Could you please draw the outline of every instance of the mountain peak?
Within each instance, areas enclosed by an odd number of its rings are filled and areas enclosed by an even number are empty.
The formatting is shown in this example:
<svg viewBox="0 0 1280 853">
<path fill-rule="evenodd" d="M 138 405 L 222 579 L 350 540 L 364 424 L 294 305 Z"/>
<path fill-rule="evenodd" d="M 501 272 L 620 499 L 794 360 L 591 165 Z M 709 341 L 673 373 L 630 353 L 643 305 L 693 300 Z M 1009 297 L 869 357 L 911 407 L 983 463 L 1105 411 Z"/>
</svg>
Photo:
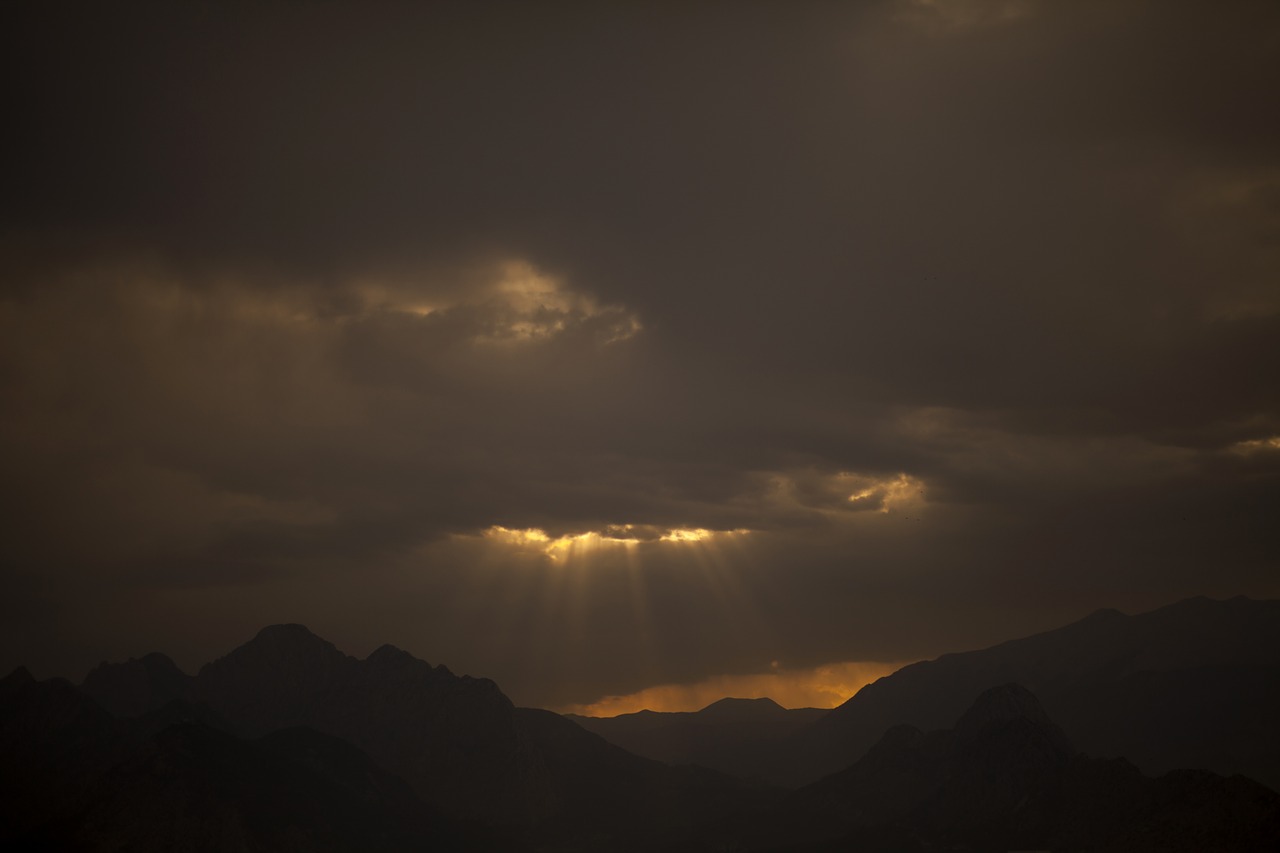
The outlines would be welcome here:
<svg viewBox="0 0 1280 853">
<path fill-rule="evenodd" d="M 283 726 L 299 724 L 317 703 L 345 680 L 358 662 L 300 624 L 280 624 L 265 627 L 251 640 L 202 668 L 194 682 L 191 698 L 208 705 L 225 718 L 236 723 L 240 733 L 257 735 Z"/>
<path fill-rule="evenodd" d="M 19 665 L 9 674 L 0 680 L 0 688 L 6 688 L 13 689 L 36 681 L 28 669 L 24 666 Z"/>
<path fill-rule="evenodd" d="M 1045 731 L 1066 750 L 1071 751 L 1066 738 L 1047 715 L 1036 696 L 1020 684 L 1010 683 L 985 690 L 958 721 L 954 729 L 957 736 L 966 740 L 972 740 L 993 728 L 1020 720 L 1024 720 Z"/>
<path fill-rule="evenodd" d="M 1094 624 L 1115 621 L 1113 620 L 1124 618 L 1125 614 L 1118 610 L 1113 608 L 1102 608 L 1093 612 L 1080 621 L 1080 624 Z"/>
<path fill-rule="evenodd" d="M 324 641 L 312 632 L 304 625 L 296 623 L 282 623 L 263 627 L 254 637 L 254 641 L 289 642 L 307 641 L 312 639 Z"/>
<path fill-rule="evenodd" d="M 171 658 L 164 654 L 159 652 L 151 652 L 139 659 L 139 662 L 149 669 L 175 670 L 181 671 L 177 665 Z"/>
<path fill-rule="evenodd" d="M 706 711 L 716 708 L 728 708 L 732 707 L 745 708 L 749 707 L 756 708 L 772 708 L 785 710 L 775 701 L 768 697 L 748 698 L 726 697 L 709 704 L 700 711 Z"/>
<path fill-rule="evenodd" d="M 248 642 L 232 651 L 226 658 L 262 657 L 279 662 L 290 661 L 293 666 L 301 660 L 319 661 L 323 659 L 329 661 L 348 660 L 347 656 L 328 641 L 312 632 L 304 625 L 293 623 L 272 625 L 263 628 Z"/>
<path fill-rule="evenodd" d="M 785 709 L 770 698 L 738 698 L 728 697 L 717 701 L 696 712 L 699 717 L 723 720 L 752 720 L 771 719 L 786 713 Z"/>
<path fill-rule="evenodd" d="M 367 656 L 366 662 L 373 664 L 403 664 L 419 660 L 410 653 L 391 644 L 384 644 Z"/>
<path fill-rule="evenodd" d="M 115 716 L 135 717 L 157 709 L 172 700 L 184 696 L 190 685 L 190 676 L 180 670 L 173 660 L 161 653 L 151 653 L 139 658 L 131 658 L 122 663 L 103 662 L 89 672 L 81 684 L 81 689 Z"/>
</svg>

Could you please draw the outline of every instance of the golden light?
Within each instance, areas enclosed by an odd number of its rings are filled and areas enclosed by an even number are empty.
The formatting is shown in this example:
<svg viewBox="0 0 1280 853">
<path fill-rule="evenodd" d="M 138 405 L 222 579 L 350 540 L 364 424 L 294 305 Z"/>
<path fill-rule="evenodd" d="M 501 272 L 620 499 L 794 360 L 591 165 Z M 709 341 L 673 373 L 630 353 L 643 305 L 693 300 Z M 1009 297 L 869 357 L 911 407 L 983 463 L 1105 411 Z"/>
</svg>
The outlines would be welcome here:
<svg viewBox="0 0 1280 853">
<path fill-rule="evenodd" d="M 480 534 L 483 539 L 520 548 L 539 551 L 554 560 L 583 556 L 604 549 L 633 549 L 646 544 L 674 543 L 678 545 L 707 544 L 721 537 L 737 537 L 750 533 L 745 529 L 717 531 L 704 528 L 660 528 L 649 525 L 623 524 L 606 526 L 598 530 L 591 530 L 554 536 L 539 528 L 518 529 L 495 525 L 488 528 Z"/>
<path fill-rule="evenodd" d="M 722 698 L 769 698 L 788 708 L 808 707 L 831 708 L 844 702 L 864 686 L 892 673 L 906 662 L 839 662 L 805 669 L 789 670 L 774 665 L 768 672 L 716 676 L 690 684 L 666 684 L 653 686 L 631 694 L 604 697 L 594 702 L 564 706 L 553 710 L 587 716 L 606 717 L 646 710 L 663 712 L 696 711 Z"/>
<path fill-rule="evenodd" d="M 1230 446 L 1231 452 L 1241 455 L 1250 455 L 1255 453 L 1280 450 L 1280 436 L 1272 436 L 1267 438 L 1241 441 Z"/>
<path fill-rule="evenodd" d="M 695 542 L 705 540 L 711 536 L 712 532 L 704 528 L 695 528 L 693 529 L 673 529 L 664 534 L 660 537 L 660 541 L 679 542 Z"/>
<path fill-rule="evenodd" d="M 874 482 L 848 496 L 847 501 L 854 504 L 864 501 L 876 501 L 880 503 L 879 513 L 888 513 L 891 509 L 910 502 L 924 492 L 921 481 L 901 472 L 897 477 Z M 837 477 L 851 477 L 856 475 L 842 474 Z"/>
<path fill-rule="evenodd" d="M 459 271 L 453 281 L 425 274 L 421 280 L 404 275 L 353 283 L 370 308 L 423 317 L 434 315 L 445 316 L 458 309 L 480 320 L 470 341 L 473 345 L 510 347 L 546 342 L 574 329 L 589 329 L 597 345 L 609 345 L 633 337 L 644 329 L 638 317 L 623 305 L 601 303 L 589 293 L 569 287 L 562 279 L 538 271 L 530 262 L 512 259 L 479 271 Z"/>
<path fill-rule="evenodd" d="M 611 344 L 632 337 L 642 329 L 639 319 L 620 305 L 602 305 L 589 294 L 568 289 L 560 279 L 540 273 L 529 262 L 517 260 L 504 263 L 490 301 L 499 311 L 499 320 L 488 333 L 478 337 L 475 342 L 487 344 L 515 344 L 548 340 L 578 325 L 594 320 L 608 320 L 600 343 Z"/>
</svg>

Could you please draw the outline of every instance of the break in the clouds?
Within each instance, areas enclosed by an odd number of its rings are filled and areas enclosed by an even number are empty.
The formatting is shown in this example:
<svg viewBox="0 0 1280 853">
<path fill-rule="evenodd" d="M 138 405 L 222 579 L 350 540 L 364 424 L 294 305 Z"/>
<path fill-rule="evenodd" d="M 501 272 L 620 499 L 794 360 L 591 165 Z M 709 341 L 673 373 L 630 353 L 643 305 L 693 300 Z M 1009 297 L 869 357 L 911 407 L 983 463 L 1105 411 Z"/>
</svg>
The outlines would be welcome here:
<svg viewBox="0 0 1280 853">
<path fill-rule="evenodd" d="M 4 664 L 76 676 L 94 662 L 162 648 L 192 667 L 272 622 L 302 622 L 354 653 L 391 641 L 429 660 L 497 679 L 518 701 L 562 707 L 765 674 L 906 660 L 1050 626 L 1101 606 L 1143 608 L 1191 594 L 1275 596 L 1280 354 L 1280 120 L 1272 109 L 1280 19 L 1274 4 L 907 1 L 858 4 L 434 4 L 18 5 L 3 30 L 10 175 L 0 208 Z"/>
</svg>

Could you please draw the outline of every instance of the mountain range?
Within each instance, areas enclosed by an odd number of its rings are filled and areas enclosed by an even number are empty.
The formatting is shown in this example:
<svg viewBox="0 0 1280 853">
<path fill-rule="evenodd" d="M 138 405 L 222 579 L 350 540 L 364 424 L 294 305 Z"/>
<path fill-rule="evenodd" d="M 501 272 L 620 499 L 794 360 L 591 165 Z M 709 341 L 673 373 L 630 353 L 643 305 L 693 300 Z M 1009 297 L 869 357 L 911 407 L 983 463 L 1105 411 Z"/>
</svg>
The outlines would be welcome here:
<svg viewBox="0 0 1280 853">
<path fill-rule="evenodd" d="M 190 676 L 161 654 L 96 667 L 78 687 L 62 679 L 37 680 L 21 668 L 0 681 L 0 846 L 38 850 L 640 850 L 1007 849 L 1274 849 L 1280 841 L 1280 799 L 1276 787 L 1280 602 L 1194 599 L 1136 617 L 1105 611 L 1056 631 L 910 666 L 867 687 L 838 708 L 787 710 L 768 700 L 725 700 L 688 715 L 643 713 L 598 721 L 514 706 L 491 680 L 457 675 L 389 645 L 357 660 L 298 624 L 272 626 Z"/>
<path fill-rule="evenodd" d="M 948 655 L 907 666 L 867 686 L 792 739 L 763 774 L 782 784 L 804 785 L 847 766 L 862 755 L 890 726 L 906 723 L 927 731 L 948 726 L 981 691 L 998 684 L 1018 683 L 1033 691 L 1076 746 L 1089 755 L 1126 758 L 1153 775 L 1180 768 L 1201 768 L 1227 775 L 1246 774 L 1280 791 L 1280 641 L 1280 601 L 1260 601 L 1239 597 L 1228 600 L 1188 599 L 1151 612 L 1131 616 L 1104 609 L 1065 627 L 980 650 Z"/>
<path fill-rule="evenodd" d="M 584 728 L 635 754 L 672 764 L 699 764 L 748 780 L 759 780 L 762 776 L 761 759 L 804 728 L 827 714 L 828 710 L 815 708 L 785 709 L 769 698 L 746 699 L 724 698 L 696 712 L 656 712 L 647 710 L 606 718 L 572 715 L 565 716 Z"/>
</svg>

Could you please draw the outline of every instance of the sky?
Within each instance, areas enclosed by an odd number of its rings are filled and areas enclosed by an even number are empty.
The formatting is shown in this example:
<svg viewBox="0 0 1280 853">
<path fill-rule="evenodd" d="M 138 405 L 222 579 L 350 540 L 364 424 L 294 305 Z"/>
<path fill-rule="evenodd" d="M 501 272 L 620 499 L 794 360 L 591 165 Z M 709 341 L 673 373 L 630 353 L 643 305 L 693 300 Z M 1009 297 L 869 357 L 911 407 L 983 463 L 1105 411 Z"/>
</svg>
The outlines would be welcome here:
<svg viewBox="0 0 1280 853">
<path fill-rule="evenodd" d="M 387 641 L 458 672 L 493 678 L 516 703 L 572 710 L 698 707 L 722 689 L 826 706 L 895 665 L 1051 629 L 1106 606 L 1134 613 L 1192 596 L 1280 596 L 1280 109 L 1280 5 L 1270 2 L 915 0 L 855 3 L 317 3 L 10 3 L 0 33 L 6 153 L 0 224 L 0 666 L 79 680 L 95 663 L 164 650 L 190 673 L 274 623 L 298 622 L 359 657 Z"/>
</svg>

